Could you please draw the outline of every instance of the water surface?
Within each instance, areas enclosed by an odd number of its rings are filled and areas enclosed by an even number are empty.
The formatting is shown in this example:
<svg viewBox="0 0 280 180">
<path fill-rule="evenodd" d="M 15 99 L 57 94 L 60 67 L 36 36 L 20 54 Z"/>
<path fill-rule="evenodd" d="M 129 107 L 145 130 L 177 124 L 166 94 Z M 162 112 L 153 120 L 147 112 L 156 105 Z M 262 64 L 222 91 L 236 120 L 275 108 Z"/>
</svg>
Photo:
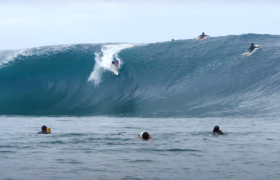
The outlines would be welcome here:
<svg viewBox="0 0 280 180">
<path fill-rule="evenodd" d="M 240 179 L 278 179 L 280 175 L 279 170 L 280 148 L 278 119 L 258 118 L 125 118 L 103 117 L 9 117 L 1 116 L 0 120 L 1 124 L 0 139 L 0 169 L 1 179 L 25 180 L 36 179 L 146 179 Z M 137 139 L 137 135 L 143 131 L 147 131 L 153 135 L 153 141 L 144 141 Z M 210 133 L 215 125 L 219 125 L 227 135 L 214 136 Z M 37 134 L 43 124 L 52 128 L 52 134 L 45 135 Z"/>
</svg>

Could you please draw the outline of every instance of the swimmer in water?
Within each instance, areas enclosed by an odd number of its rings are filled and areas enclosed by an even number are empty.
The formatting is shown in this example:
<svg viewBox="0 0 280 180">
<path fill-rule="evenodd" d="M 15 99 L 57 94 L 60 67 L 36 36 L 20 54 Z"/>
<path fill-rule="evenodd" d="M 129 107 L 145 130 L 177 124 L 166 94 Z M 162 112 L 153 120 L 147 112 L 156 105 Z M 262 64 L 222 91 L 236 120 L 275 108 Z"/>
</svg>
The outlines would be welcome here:
<svg viewBox="0 0 280 180">
<path fill-rule="evenodd" d="M 139 139 L 147 140 L 152 139 L 152 135 L 151 135 L 147 132 L 143 132 L 139 135 L 138 136 Z"/>
<path fill-rule="evenodd" d="M 213 134 L 223 134 L 222 130 L 220 130 L 219 126 L 215 126 L 213 130 Z"/>
<path fill-rule="evenodd" d="M 42 125 L 41 131 L 36 134 L 50 134 L 51 133 L 51 129 L 44 125 L 43 127 Z"/>
</svg>

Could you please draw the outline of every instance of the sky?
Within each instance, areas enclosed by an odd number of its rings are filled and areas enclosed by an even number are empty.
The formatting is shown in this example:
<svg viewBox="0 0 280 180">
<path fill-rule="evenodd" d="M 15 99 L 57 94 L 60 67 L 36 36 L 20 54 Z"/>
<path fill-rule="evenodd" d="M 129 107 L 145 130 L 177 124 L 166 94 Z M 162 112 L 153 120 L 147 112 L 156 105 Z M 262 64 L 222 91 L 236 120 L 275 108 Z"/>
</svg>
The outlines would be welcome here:
<svg viewBox="0 0 280 180">
<path fill-rule="evenodd" d="M 9 50 L 29 48 L 41 46 L 68 44 L 97 43 L 151 43 L 182 39 L 190 39 L 195 38 L 203 32 L 211 37 L 231 35 L 237 35 L 251 33 L 280 35 L 280 13 L 279 9 L 280 1 L 276 0 L 8 0 L 0 0 L 0 50 Z"/>
</svg>

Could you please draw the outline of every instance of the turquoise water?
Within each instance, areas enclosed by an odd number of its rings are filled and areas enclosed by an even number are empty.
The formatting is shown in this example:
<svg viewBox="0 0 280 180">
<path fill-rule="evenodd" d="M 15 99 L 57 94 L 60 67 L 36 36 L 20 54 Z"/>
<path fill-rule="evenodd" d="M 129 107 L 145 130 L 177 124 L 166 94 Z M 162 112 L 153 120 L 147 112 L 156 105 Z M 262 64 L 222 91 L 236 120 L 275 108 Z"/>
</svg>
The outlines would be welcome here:
<svg viewBox="0 0 280 180">
<path fill-rule="evenodd" d="M 0 169 L 1 179 L 80 179 L 162 179 L 250 179 L 254 180 L 263 179 L 278 179 L 280 162 L 279 119 L 255 118 L 125 118 L 103 117 L 84 117 L 80 118 L 72 117 L 1 117 L 0 146 Z M 148 131 L 154 136 L 152 141 L 144 141 L 137 139 L 137 135 L 143 131 Z M 210 133 L 215 125 L 219 125 L 227 135 L 214 136 Z M 37 134 L 43 124 L 52 128 L 52 134 L 47 135 Z"/>
<path fill-rule="evenodd" d="M 147 44 L 87 44 L 52 46 L 10 51 L 0 51 L 0 115 L 33 115 L 48 116 L 52 115 L 63 116 L 90 116 L 94 115 L 126 117 L 194 117 L 257 116 L 279 115 L 279 103 L 274 100 L 279 99 L 280 36 L 249 34 L 243 35 L 210 38 L 204 41 L 186 40 Z M 242 58 L 242 53 L 247 50 L 252 42 L 263 46 L 250 56 Z M 112 59 L 118 59 L 120 63 L 119 77 L 110 70 Z"/>
</svg>

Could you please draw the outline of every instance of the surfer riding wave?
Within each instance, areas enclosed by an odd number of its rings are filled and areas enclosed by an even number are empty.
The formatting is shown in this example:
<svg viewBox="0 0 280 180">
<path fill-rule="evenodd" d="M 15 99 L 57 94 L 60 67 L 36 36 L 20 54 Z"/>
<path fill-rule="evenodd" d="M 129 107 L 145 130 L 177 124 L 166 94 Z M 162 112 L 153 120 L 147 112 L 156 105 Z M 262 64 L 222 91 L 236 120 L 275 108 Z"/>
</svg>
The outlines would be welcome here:
<svg viewBox="0 0 280 180">
<path fill-rule="evenodd" d="M 113 59 L 112 64 L 116 65 L 117 68 L 119 68 L 119 61 L 118 60 L 114 60 Z"/>
</svg>

